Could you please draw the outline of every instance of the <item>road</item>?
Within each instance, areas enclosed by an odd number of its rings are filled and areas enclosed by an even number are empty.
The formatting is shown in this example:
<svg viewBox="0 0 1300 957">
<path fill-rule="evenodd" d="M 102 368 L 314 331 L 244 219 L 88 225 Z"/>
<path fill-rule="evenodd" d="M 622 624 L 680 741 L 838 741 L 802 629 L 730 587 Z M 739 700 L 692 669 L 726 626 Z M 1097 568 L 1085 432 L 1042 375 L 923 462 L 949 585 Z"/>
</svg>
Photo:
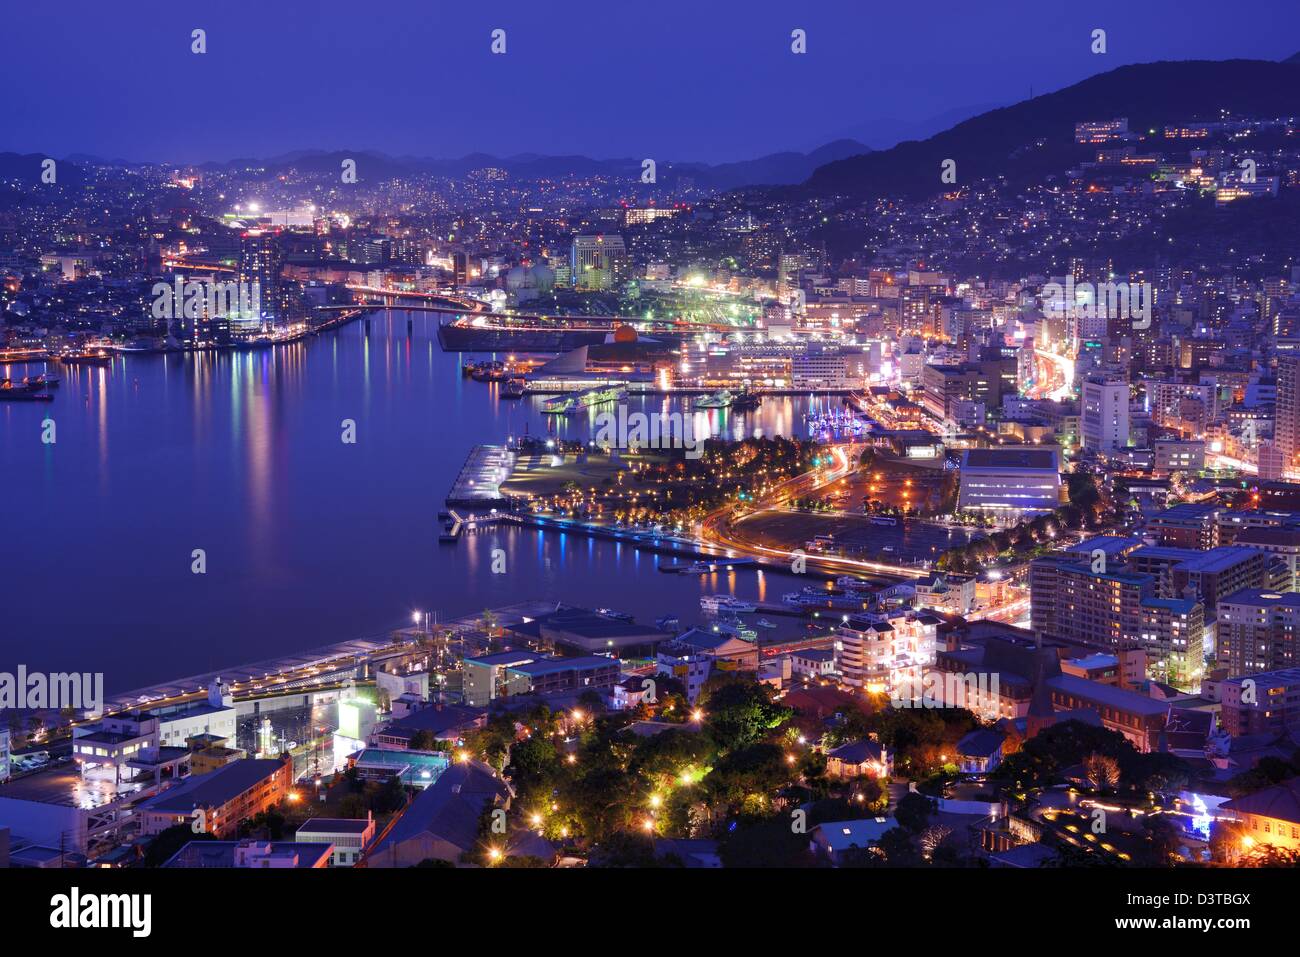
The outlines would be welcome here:
<svg viewBox="0 0 1300 957">
<path fill-rule="evenodd" d="M 734 505 L 728 504 L 707 515 L 699 524 L 699 536 L 701 540 L 738 553 L 754 557 L 773 557 L 794 562 L 796 550 L 802 553 L 803 549 L 785 549 L 768 546 L 741 537 L 736 528 L 746 517 L 771 508 L 781 508 L 789 498 L 803 497 L 823 489 L 852 474 L 864 446 L 857 443 L 842 443 L 828 447 L 835 463 L 829 468 L 818 467 L 780 483 L 766 494 L 747 515 L 733 522 Z M 916 567 L 822 555 L 806 555 L 808 564 L 819 569 L 840 572 L 867 572 L 909 579 L 917 577 Z"/>
</svg>

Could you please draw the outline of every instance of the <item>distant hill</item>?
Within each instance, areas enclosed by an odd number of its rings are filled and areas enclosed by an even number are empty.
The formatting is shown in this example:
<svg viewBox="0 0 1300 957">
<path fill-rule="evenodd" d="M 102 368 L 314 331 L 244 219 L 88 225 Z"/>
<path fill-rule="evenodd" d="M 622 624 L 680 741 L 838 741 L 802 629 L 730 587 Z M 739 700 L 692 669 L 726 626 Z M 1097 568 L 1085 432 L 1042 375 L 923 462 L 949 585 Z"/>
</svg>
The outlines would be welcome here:
<svg viewBox="0 0 1300 957">
<path fill-rule="evenodd" d="M 310 173 L 336 173 L 345 159 L 356 159 L 359 177 L 383 179 L 418 173 L 460 177 L 483 167 L 498 167 L 515 176 L 527 179 L 593 175 L 621 175 L 639 183 L 642 158 L 595 159 L 581 155 L 545 156 L 532 153 L 501 157 L 478 153 L 452 159 L 405 156 L 395 157 L 373 151 L 351 150 L 320 151 L 302 150 L 264 159 L 242 158 L 220 163 L 203 164 L 200 169 L 264 169 L 273 175 L 291 168 Z M 836 160 L 869 152 L 869 148 L 853 139 L 840 139 L 807 153 L 781 152 L 751 160 L 713 165 L 695 162 L 658 161 L 657 180 L 668 183 L 681 176 L 691 176 L 699 186 L 723 190 L 754 185 L 792 185 L 804 182 L 817 168 Z"/>
<path fill-rule="evenodd" d="M 49 155 L 37 153 L 22 154 L 11 152 L 0 152 L 0 179 L 29 180 L 33 183 L 41 183 L 42 164 Z M 76 186 L 85 182 L 85 171 L 80 165 L 67 159 L 57 159 L 55 169 L 57 185 Z"/>
<path fill-rule="evenodd" d="M 957 185 L 1000 174 L 1015 183 L 1067 168 L 1091 151 L 1072 142 L 1075 122 L 1128 116 L 1131 129 L 1154 128 L 1175 122 L 1216 117 L 1220 110 L 1255 116 L 1300 115 L 1300 68 L 1294 63 L 1231 59 L 1227 61 L 1168 61 L 1122 67 L 1052 93 L 974 117 L 926 140 L 901 143 L 887 150 L 832 162 L 814 171 L 803 190 L 818 194 L 836 193 L 865 198 L 888 195 L 914 198 L 941 192 L 940 169 L 945 158 L 957 161 Z M 1024 150 L 1039 140 L 1043 145 Z"/>
</svg>

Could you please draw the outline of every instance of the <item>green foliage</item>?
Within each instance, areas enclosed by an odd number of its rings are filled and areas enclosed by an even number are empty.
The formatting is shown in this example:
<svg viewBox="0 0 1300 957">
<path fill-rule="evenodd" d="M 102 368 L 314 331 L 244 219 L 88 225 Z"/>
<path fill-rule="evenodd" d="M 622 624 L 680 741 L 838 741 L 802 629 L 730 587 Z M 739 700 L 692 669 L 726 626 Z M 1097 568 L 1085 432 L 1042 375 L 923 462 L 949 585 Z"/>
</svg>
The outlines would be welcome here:
<svg viewBox="0 0 1300 957">
<path fill-rule="evenodd" d="M 901 827 L 914 834 L 918 834 L 924 829 L 935 809 L 933 800 L 915 792 L 910 792 L 900 800 L 894 812 L 894 816 Z"/>
<path fill-rule="evenodd" d="M 725 680 L 708 690 L 703 702 L 707 716 L 704 727 L 722 753 L 744 748 L 759 741 L 794 716 L 793 709 L 774 703 L 772 688 L 752 681 L 728 676 Z"/>
<path fill-rule="evenodd" d="M 190 823 L 183 823 L 165 829 L 152 839 L 144 852 L 143 867 L 160 867 L 191 841 L 210 841 L 215 839 L 209 833 L 195 834 Z"/>
<path fill-rule="evenodd" d="M 719 856 L 726 868 L 801 868 L 815 866 L 815 860 L 809 848 L 807 835 L 794 833 L 788 816 L 739 822 L 735 830 L 726 832 L 719 842 Z"/>
</svg>

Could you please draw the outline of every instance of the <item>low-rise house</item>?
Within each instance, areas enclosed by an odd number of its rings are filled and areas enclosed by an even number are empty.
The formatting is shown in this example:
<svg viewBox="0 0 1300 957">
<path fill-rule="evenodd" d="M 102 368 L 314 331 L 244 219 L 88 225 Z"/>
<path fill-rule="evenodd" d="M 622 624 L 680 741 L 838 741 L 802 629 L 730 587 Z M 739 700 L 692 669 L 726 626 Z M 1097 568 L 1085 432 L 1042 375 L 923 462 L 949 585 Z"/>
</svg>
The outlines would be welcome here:
<svg viewBox="0 0 1300 957">
<path fill-rule="evenodd" d="M 385 868 L 412 867 L 426 860 L 437 860 L 459 864 L 464 856 L 480 849 L 480 822 L 485 812 L 498 808 L 508 811 L 512 795 L 510 788 L 485 763 L 470 760 L 455 763 L 439 776 L 435 783 L 420 793 L 363 857 L 363 866 Z"/>
<path fill-rule="evenodd" d="M 420 731 L 430 731 L 436 740 L 448 740 L 458 742 L 471 732 L 485 725 L 487 717 L 487 709 L 450 705 L 436 704 L 410 714 L 374 730 L 370 736 L 370 743 L 381 749 L 409 749 L 411 739 Z"/>
<path fill-rule="evenodd" d="M 794 675 L 816 679 L 833 674 L 835 670 L 835 655 L 833 649 L 805 649 L 790 652 L 791 669 Z"/>
<path fill-rule="evenodd" d="M 137 809 L 142 835 L 151 836 L 178 824 L 190 825 L 199 833 L 208 833 L 220 839 L 235 835 L 242 822 L 278 805 L 288 796 L 294 780 L 292 759 L 287 756 L 283 759 L 241 759 L 202 776 L 188 778 L 181 784 L 164 791 Z"/>
<path fill-rule="evenodd" d="M 1001 731 L 981 728 L 968 733 L 957 742 L 956 750 L 958 767 L 961 772 L 969 774 L 985 774 L 999 766 L 1003 757 L 1003 747 L 1006 737 Z"/>
<path fill-rule="evenodd" d="M 376 832 L 376 825 L 372 815 L 368 815 L 366 819 L 312 818 L 305 822 L 297 829 L 296 840 L 301 843 L 328 844 L 333 847 L 332 866 L 339 867 L 352 866 L 358 862 L 366 849 L 373 842 Z"/>
<path fill-rule="evenodd" d="M 857 741 L 842 745 L 827 753 L 827 775 L 833 778 L 844 779 L 870 775 L 877 777 L 888 777 L 893 771 L 893 757 L 880 742 L 867 739 Z"/>
<path fill-rule="evenodd" d="M 834 866 L 840 865 L 844 852 L 856 849 L 864 850 L 877 844 L 884 833 L 897 826 L 896 820 L 890 816 L 835 822 L 826 822 L 816 826 L 810 834 L 810 850 L 815 856 L 827 860 Z"/>
<path fill-rule="evenodd" d="M 1225 802 L 1219 808 L 1220 813 L 1239 822 L 1248 843 L 1271 844 L 1284 849 L 1300 850 L 1300 776 L 1248 795 Z"/>
<path fill-rule="evenodd" d="M 274 842 L 243 840 L 239 841 L 190 841 L 162 866 L 169 868 L 205 868 L 314 869 L 329 867 L 332 846 L 313 843 L 278 841 Z"/>
</svg>

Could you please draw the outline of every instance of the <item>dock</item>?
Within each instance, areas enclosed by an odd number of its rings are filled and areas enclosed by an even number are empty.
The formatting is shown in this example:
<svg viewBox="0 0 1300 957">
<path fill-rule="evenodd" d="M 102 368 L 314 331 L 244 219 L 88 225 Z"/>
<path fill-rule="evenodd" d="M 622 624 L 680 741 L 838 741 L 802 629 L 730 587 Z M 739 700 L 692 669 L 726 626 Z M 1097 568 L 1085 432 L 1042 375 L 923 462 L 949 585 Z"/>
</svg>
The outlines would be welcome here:
<svg viewBox="0 0 1300 957">
<path fill-rule="evenodd" d="M 508 499 L 502 494 L 500 486 L 509 478 L 514 469 L 517 454 L 503 445 L 477 445 L 470 452 L 446 500 L 447 507 L 476 510 L 503 509 L 508 507 Z"/>
</svg>

